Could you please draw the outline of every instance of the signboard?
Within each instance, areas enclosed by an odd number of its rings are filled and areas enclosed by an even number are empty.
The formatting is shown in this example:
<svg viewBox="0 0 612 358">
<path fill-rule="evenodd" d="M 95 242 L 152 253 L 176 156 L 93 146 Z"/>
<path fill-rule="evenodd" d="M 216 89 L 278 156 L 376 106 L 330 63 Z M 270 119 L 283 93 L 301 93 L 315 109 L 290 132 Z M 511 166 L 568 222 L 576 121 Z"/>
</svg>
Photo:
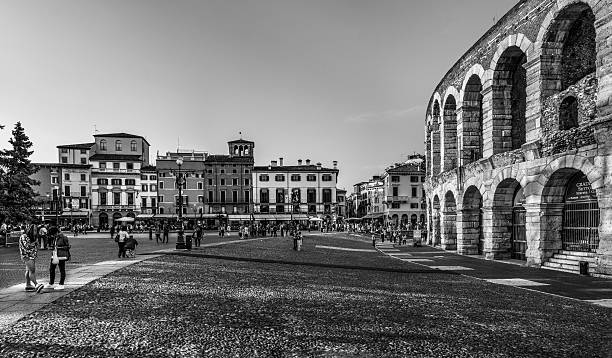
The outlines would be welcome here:
<svg viewBox="0 0 612 358">
<path fill-rule="evenodd" d="M 567 202 L 586 201 L 590 201 L 597 200 L 596 191 L 592 188 L 590 183 L 588 179 L 585 175 L 578 175 L 571 179 L 567 186 L 565 201 Z"/>
<path fill-rule="evenodd" d="M 79 204 L 79 199 L 72 199 L 72 208 L 74 209 L 78 209 L 80 207 Z"/>
</svg>

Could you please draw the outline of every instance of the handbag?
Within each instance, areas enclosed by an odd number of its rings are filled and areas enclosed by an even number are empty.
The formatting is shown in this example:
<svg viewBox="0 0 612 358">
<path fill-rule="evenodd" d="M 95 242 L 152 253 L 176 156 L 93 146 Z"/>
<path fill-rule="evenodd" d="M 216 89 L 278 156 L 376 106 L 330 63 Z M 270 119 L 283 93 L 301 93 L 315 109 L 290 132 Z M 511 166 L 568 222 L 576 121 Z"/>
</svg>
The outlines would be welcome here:
<svg viewBox="0 0 612 358">
<path fill-rule="evenodd" d="M 55 265 L 57 265 L 59 263 L 59 259 L 57 255 L 57 250 L 54 249 L 52 254 L 52 258 L 51 263 Z"/>
<path fill-rule="evenodd" d="M 114 237 L 115 242 L 117 242 L 118 244 L 119 240 L 119 234 L 115 235 L 115 239 Z"/>
</svg>

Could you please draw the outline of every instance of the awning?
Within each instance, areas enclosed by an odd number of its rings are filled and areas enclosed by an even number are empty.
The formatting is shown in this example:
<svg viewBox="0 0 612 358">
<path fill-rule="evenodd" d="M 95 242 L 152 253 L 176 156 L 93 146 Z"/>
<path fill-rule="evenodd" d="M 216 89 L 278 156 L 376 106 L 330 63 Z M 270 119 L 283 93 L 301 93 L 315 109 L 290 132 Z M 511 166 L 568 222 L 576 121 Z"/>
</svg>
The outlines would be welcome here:
<svg viewBox="0 0 612 358">
<path fill-rule="evenodd" d="M 234 221 L 247 221 L 251 220 L 251 215 L 247 214 L 229 214 L 228 219 Z"/>
<path fill-rule="evenodd" d="M 254 214 L 254 219 L 257 220 L 276 220 L 275 216 L 272 214 Z"/>
<path fill-rule="evenodd" d="M 308 220 L 309 218 L 309 216 L 305 214 L 293 214 L 293 219 L 296 220 Z"/>
<path fill-rule="evenodd" d="M 63 217 L 89 217 L 89 212 L 83 211 L 71 211 L 73 212 L 68 211 L 64 211 L 61 215 Z"/>
<path fill-rule="evenodd" d="M 177 217 L 177 215 L 175 214 L 158 214 L 154 215 L 154 218 L 164 219 L 168 219 Z"/>
<path fill-rule="evenodd" d="M 207 213 L 209 214 L 201 214 L 199 217 L 206 219 L 215 219 L 220 217 L 226 217 L 226 214 L 222 214 L 220 213 L 216 214 L 212 213 Z"/>
<path fill-rule="evenodd" d="M 140 214 L 135 217 L 138 219 L 148 219 L 153 218 L 154 214 Z"/>
<path fill-rule="evenodd" d="M 374 214 L 369 214 L 364 217 L 363 219 L 377 219 L 382 217 L 386 214 L 382 213 L 372 213 Z"/>
</svg>

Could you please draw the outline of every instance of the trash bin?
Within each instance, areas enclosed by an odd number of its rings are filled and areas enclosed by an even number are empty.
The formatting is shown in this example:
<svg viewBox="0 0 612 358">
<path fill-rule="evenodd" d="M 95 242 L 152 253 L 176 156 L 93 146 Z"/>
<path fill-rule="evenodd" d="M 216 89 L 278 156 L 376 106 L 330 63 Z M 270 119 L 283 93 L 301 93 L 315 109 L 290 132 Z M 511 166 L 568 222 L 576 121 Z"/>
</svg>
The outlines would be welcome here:
<svg viewBox="0 0 612 358">
<path fill-rule="evenodd" d="M 587 275 L 589 274 L 588 270 L 589 266 L 589 262 L 585 261 L 579 261 L 579 270 L 581 275 Z"/>
<path fill-rule="evenodd" d="M 186 248 L 187 250 L 191 250 L 192 248 L 192 240 L 193 236 L 191 235 L 186 235 L 185 242 L 186 240 Z"/>
</svg>

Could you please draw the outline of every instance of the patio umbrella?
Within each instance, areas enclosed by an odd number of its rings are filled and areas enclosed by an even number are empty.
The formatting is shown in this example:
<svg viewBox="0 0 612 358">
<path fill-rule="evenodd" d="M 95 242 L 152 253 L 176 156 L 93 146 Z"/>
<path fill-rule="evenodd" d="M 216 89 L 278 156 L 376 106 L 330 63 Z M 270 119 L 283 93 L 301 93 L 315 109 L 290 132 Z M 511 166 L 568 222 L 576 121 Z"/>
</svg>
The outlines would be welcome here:
<svg viewBox="0 0 612 358">
<path fill-rule="evenodd" d="M 134 220 L 134 218 L 128 217 L 124 217 L 120 218 L 114 221 L 121 222 L 133 222 Z"/>
<path fill-rule="evenodd" d="M 309 218 L 309 221 L 323 221 L 323 219 L 316 217 L 311 217 L 313 218 Z"/>
</svg>

